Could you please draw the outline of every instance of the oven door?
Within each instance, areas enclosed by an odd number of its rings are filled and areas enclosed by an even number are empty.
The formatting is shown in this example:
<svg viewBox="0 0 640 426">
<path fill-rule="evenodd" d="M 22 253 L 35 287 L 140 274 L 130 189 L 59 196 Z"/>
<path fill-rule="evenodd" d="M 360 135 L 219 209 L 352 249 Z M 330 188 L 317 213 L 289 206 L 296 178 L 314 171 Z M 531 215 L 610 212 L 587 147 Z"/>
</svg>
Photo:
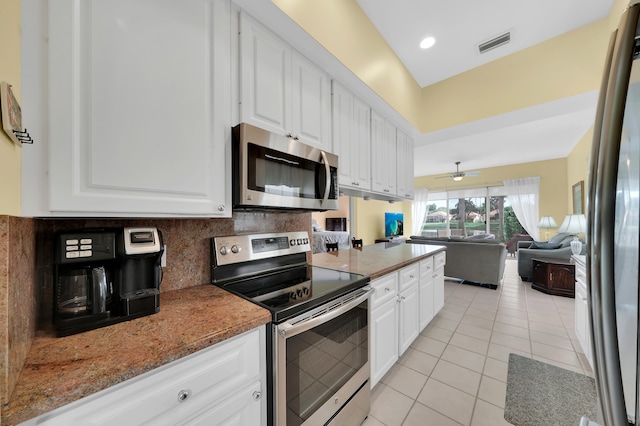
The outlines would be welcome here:
<svg viewBox="0 0 640 426">
<path fill-rule="evenodd" d="M 338 192 L 338 156 L 304 144 L 294 139 L 274 134 L 247 124 L 243 123 L 234 128 L 234 179 L 234 205 L 248 207 L 268 207 L 319 210 L 335 210 L 339 209 Z"/>
<path fill-rule="evenodd" d="M 275 425 L 285 426 L 337 424 L 359 425 L 368 415 L 370 407 L 370 365 L 368 352 L 369 340 L 369 297 L 373 290 L 367 286 L 282 324 L 273 325 L 274 353 L 274 365 L 273 404 Z"/>
</svg>

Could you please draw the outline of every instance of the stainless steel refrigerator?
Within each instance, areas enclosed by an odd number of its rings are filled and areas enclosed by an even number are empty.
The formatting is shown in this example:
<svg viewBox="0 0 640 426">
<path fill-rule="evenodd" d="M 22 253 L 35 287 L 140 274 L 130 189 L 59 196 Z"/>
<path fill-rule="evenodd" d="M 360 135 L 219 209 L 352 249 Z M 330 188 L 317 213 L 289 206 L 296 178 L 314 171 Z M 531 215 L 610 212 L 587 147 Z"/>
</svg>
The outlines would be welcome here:
<svg viewBox="0 0 640 426">
<path fill-rule="evenodd" d="M 589 180 L 587 249 L 588 290 L 595 379 L 602 417 L 601 421 L 606 425 L 620 425 L 635 424 L 638 411 L 638 370 L 638 287 L 640 192 L 640 33 L 639 23 L 640 0 L 633 0 L 622 17 L 619 27 L 611 36 L 600 94 L 594 131 Z"/>
</svg>

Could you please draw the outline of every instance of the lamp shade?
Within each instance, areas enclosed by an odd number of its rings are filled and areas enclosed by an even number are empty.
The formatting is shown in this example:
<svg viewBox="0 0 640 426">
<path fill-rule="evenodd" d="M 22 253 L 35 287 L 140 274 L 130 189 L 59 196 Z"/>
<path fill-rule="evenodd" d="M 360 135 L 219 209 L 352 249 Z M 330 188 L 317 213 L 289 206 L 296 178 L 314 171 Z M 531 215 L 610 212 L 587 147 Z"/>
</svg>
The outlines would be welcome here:
<svg viewBox="0 0 640 426">
<path fill-rule="evenodd" d="M 554 228 L 558 226 L 552 216 L 543 216 L 537 226 L 539 228 Z"/>
<path fill-rule="evenodd" d="M 571 215 L 567 215 L 558 230 L 558 233 L 576 234 L 585 233 L 586 231 L 586 220 L 585 215 L 581 214 L 575 214 Z"/>
</svg>

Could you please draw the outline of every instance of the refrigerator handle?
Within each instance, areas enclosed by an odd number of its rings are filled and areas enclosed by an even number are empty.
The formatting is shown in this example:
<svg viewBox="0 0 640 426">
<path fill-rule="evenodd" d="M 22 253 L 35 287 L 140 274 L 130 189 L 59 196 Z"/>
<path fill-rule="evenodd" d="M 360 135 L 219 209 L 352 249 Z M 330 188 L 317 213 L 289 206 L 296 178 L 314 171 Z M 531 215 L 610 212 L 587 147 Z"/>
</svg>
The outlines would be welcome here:
<svg viewBox="0 0 640 426">
<path fill-rule="evenodd" d="M 611 36 L 603 77 L 594 130 L 594 137 L 591 156 L 589 194 L 587 206 L 588 216 L 587 245 L 588 294 L 595 378 L 604 424 L 609 425 L 628 425 L 622 382 L 616 320 L 614 261 L 615 242 L 613 229 L 615 216 L 616 186 L 623 116 L 633 54 L 634 40 L 640 5 L 636 3 L 624 12 L 618 31 Z"/>
</svg>

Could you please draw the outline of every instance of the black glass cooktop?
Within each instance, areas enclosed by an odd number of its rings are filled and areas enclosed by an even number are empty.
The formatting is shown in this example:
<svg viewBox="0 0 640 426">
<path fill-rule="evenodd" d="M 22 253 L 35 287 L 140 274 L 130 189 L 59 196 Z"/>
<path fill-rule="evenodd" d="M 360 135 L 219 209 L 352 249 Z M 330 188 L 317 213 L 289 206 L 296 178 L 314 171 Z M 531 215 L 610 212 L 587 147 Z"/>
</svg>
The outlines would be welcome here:
<svg viewBox="0 0 640 426">
<path fill-rule="evenodd" d="M 222 287 L 269 310 L 272 314 L 272 321 L 278 323 L 321 305 L 333 299 L 364 286 L 370 281 L 369 276 L 306 265 L 271 273 L 267 273 L 225 283 Z"/>
</svg>

